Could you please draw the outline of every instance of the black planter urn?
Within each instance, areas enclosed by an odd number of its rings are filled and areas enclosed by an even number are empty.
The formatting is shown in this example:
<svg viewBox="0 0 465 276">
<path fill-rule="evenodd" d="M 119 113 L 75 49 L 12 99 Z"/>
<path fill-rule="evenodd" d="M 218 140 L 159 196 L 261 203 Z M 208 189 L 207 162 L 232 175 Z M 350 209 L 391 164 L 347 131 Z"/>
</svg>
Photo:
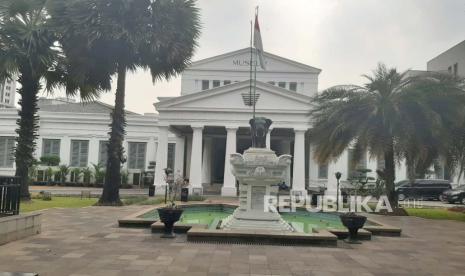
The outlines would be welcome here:
<svg viewBox="0 0 465 276">
<path fill-rule="evenodd" d="M 348 214 L 344 214 L 340 215 L 340 218 L 343 225 L 348 229 L 349 233 L 348 242 L 351 243 L 359 243 L 357 238 L 358 236 L 358 230 L 363 227 L 367 219 L 367 217 L 353 213 L 346 213 Z"/>
<path fill-rule="evenodd" d="M 174 238 L 175 236 L 173 229 L 174 231 L 174 223 L 176 223 L 180 218 L 183 212 L 183 209 L 171 208 L 160 208 L 158 209 L 157 209 L 159 216 L 160 220 L 164 223 L 164 234 L 160 237 L 165 238 Z"/>
</svg>

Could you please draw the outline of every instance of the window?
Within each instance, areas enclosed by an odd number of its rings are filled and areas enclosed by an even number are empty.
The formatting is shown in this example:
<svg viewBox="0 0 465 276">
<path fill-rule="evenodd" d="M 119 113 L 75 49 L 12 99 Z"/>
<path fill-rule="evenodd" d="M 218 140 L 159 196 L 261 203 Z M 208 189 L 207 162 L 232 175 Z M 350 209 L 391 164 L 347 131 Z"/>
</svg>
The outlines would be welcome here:
<svg viewBox="0 0 465 276">
<path fill-rule="evenodd" d="M 209 89 L 209 80 L 202 80 L 202 90 L 206 90 Z"/>
<path fill-rule="evenodd" d="M 99 153 L 98 160 L 99 164 L 105 166 L 107 162 L 108 144 L 110 142 L 106 141 L 100 141 L 99 144 Z"/>
<path fill-rule="evenodd" d="M 10 96 L 10 93 L 8 92 L 6 93 L 5 94 L 6 97 Z"/>
<path fill-rule="evenodd" d="M 448 68 L 448 73 L 452 74 L 452 68 L 450 65 Z"/>
<path fill-rule="evenodd" d="M 231 81 L 229 80 L 224 80 L 223 84 L 226 85 L 232 84 L 231 83 Z"/>
<path fill-rule="evenodd" d="M 131 169 L 139 169 L 143 170 L 145 168 L 146 150 L 146 143 L 144 142 L 129 142 L 128 145 L 129 158 L 128 159 L 128 168 Z"/>
<path fill-rule="evenodd" d="M 289 90 L 296 92 L 297 90 L 297 82 L 290 82 L 289 85 Z"/>
<path fill-rule="evenodd" d="M 348 152 L 348 179 L 351 179 L 355 177 L 358 177 L 358 173 L 357 170 L 360 169 L 365 169 L 367 168 L 367 164 L 366 153 L 363 153 L 360 159 L 356 163 L 354 160 L 354 149 L 349 149 Z"/>
<path fill-rule="evenodd" d="M 14 148 L 15 138 L 13 137 L 0 137 L 0 167 L 6 168 L 10 168 L 13 167 L 14 157 Z"/>
<path fill-rule="evenodd" d="M 174 143 L 169 143 L 168 146 L 168 152 L 167 163 L 167 167 L 171 168 L 174 172 L 175 160 L 175 148 L 176 144 Z"/>
<path fill-rule="evenodd" d="M 456 77 L 458 74 L 458 63 L 455 63 L 453 66 L 453 72 Z"/>
<path fill-rule="evenodd" d="M 318 167 L 318 178 L 321 179 L 328 179 L 328 164 L 319 164 Z"/>
<path fill-rule="evenodd" d="M 220 85 L 220 81 L 218 80 L 213 80 L 213 88 L 221 86 Z"/>
<path fill-rule="evenodd" d="M 89 142 L 88 140 L 71 140 L 71 155 L 70 166 L 73 167 L 87 167 L 88 158 Z"/>
<path fill-rule="evenodd" d="M 286 87 L 286 82 L 279 82 L 278 85 L 279 87 L 284 88 Z"/>
<path fill-rule="evenodd" d="M 273 81 L 269 81 L 268 84 L 275 85 L 275 82 Z"/>
<path fill-rule="evenodd" d="M 42 142 L 42 156 L 60 156 L 60 139 L 43 139 Z"/>
<path fill-rule="evenodd" d="M 6 90 L 10 90 L 12 88 L 10 86 L 6 86 Z"/>
</svg>

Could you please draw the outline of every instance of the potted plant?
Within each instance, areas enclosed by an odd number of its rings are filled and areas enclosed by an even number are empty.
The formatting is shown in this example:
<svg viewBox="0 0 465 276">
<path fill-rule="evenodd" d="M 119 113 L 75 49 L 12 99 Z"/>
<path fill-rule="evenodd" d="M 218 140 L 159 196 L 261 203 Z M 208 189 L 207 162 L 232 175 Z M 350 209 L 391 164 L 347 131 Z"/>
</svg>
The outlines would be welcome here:
<svg viewBox="0 0 465 276">
<path fill-rule="evenodd" d="M 165 181 L 167 184 L 167 197 L 168 201 L 169 201 L 165 207 L 159 208 L 157 209 L 159 216 L 160 220 L 164 223 L 164 233 L 161 238 L 175 238 L 174 229 L 174 225 L 180 218 L 184 210 L 180 208 L 175 204 L 176 197 L 182 183 L 183 182 L 177 180 L 175 181 L 172 169 L 166 167 L 165 172 Z"/>
<path fill-rule="evenodd" d="M 342 214 L 341 213 L 340 217 L 342 224 L 348 229 L 349 233 L 348 242 L 351 243 L 359 243 L 357 238 L 358 236 L 358 230 L 363 227 L 367 219 L 367 217 L 362 215 L 359 215 L 353 212 L 350 212 Z"/>
</svg>

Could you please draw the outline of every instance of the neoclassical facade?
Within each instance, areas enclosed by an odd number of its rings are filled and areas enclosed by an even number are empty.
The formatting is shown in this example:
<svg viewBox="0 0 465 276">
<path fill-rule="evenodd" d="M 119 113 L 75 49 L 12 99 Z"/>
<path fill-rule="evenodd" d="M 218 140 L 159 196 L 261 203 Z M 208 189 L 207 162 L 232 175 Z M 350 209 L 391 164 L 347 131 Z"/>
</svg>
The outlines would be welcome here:
<svg viewBox="0 0 465 276">
<path fill-rule="evenodd" d="M 251 86 L 255 89 L 252 99 L 256 99 L 256 114 L 274 120 L 267 136 L 267 146 L 279 154 L 292 154 L 292 163 L 287 173 L 286 183 L 294 191 L 301 193 L 309 189 L 326 188 L 328 192 L 335 192 L 336 186 L 335 171 L 341 171 L 346 178 L 354 168 L 349 166 L 350 150 L 342 155 L 337 162 L 329 164 L 317 164 L 313 159 L 311 139 L 308 134 L 311 124 L 309 113 L 311 106 L 311 97 L 318 92 L 318 78 L 320 69 L 265 52 L 266 72 L 258 67 L 256 77 L 252 74 L 252 80 L 249 69 L 250 47 L 240 50 L 194 62 L 182 75 L 181 97 L 161 98 L 155 107 L 159 114 L 158 121 L 158 149 L 156 159 L 155 186 L 160 188 L 165 185 L 162 171 L 167 163 L 167 138 L 174 134 L 176 141 L 176 154 L 175 171 L 189 179 L 191 189 L 208 193 L 215 191 L 224 196 L 233 196 L 237 194 L 236 181 L 230 171 L 229 156 L 236 152 L 241 153 L 251 145 L 248 121 L 252 117 L 251 97 Z M 359 164 L 375 171 L 380 164 L 368 157 Z M 405 168 L 399 165 L 398 174 L 405 176 Z"/>
</svg>

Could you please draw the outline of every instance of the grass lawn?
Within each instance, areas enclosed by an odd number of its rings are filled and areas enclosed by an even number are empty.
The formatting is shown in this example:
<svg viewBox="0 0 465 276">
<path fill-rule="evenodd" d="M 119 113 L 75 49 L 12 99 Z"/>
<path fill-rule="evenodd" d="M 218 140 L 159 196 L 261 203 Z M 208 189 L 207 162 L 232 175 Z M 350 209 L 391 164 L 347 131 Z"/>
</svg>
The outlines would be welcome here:
<svg viewBox="0 0 465 276">
<path fill-rule="evenodd" d="M 446 220 L 453 220 L 465 222 L 465 213 L 461 212 L 456 212 L 441 208 L 405 208 L 407 212 L 410 216 L 415 216 L 423 218 L 431 219 Z"/>
<path fill-rule="evenodd" d="M 96 198 L 85 198 L 81 199 L 80 197 L 64 197 L 52 196 L 52 200 L 48 201 L 45 201 L 41 199 L 33 199 L 28 202 L 21 202 L 20 207 L 20 212 L 28 212 L 40 210 L 57 207 L 62 208 L 78 208 L 90 206 L 94 205 L 98 199 Z"/>
<path fill-rule="evenodd" d="M 80 197 L 66 197 L 52 196 L 52 200 L 48 201 L 43 200 L 39 197 L 34 197 L 31 201 L 27 202 L 21 202 L 20 207 L 20 213 L 28 212 L 40 210 L 57 207 L 58 208 L 80 208 L 94 205 L 98 200 L 98 198 L 85 198 L 81 199 Z M 156 205 L 164 202 L 164 197 L 147 198 L 147 196 L 141 196 L 137 197 L 122 198 L 123 205 Z M 191 196 L 189 201 L 201 201 L 205 198 L 196 196 Z"/>
</svg>

